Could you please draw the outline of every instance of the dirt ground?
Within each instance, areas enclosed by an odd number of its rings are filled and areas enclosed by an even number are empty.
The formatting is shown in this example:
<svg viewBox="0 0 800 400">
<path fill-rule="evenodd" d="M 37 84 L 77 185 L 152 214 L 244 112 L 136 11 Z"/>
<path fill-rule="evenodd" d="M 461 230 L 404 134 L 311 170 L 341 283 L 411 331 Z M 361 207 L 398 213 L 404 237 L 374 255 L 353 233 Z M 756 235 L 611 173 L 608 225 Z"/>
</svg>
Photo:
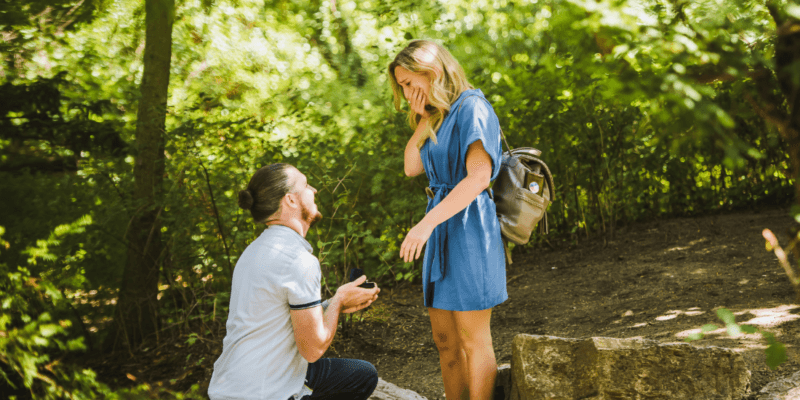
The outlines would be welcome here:
<svg viewBox="0 0 800 400">
<path fill-rule="evenodd" d="M 498 363 L 510 363 L 512 337 L 524 333 L 576 338 L 598 336 L 625 338 L 637 337 L 667 342 L 679 341 L 706 324 L 722 325 L 714 310 L 724 307 L 736 313 L 736 322 L 755 325 L 775 334 L 786 345 L 789 360 L 773 372 L 765 364 L 765 342 L 758 335 L 726 336 L 721 329 L 694 344 L 722 346 L 742 352 L 752 376 L 751 390 L 754 394 L 769 382 L 800 370 L 800 307 L 790 284 L 773 253 L 766 251 L 760 231 L 769 227 L 784 244 L 792 222 L 785 208 L 687 218 L 669 219 L 636 224 L 618 229 L 613 238 L 599 236 L 558 243 L 524 253 L 516 251 L 507 273 L 509 300 L 494 309 L 492 319 L 493 341 Z M 437 351 L 432 339 L 429 319 L 423 304 L 420 284 L 383 289 L 379 299 L 367 312 L 357 315 L 363 321 L 346 323 L 325 356 L 365 359 L 373 363 L 384 380 L 417 392 L 431 400 L 444 398 Z M 100 378 L 113 386 L 128 386 L 145 382 L 157 387 L 185 390 L 196 384 L 204 394 L 222 346 L 224 320 L 191 345 L 183 340 L 162 343 L 159 347 L 127 355 L 118 354 L 92 358 L 85 364 L 97 371 Z"/>
<path fill-rule="evenodd" d="M 742 353 L 752 374 L 751 389 L 754 394 L 770 381 L 799 370 L 800 308 L 790 284 L 773 253 L 767 251 L 760 231 L 769 227 L 784 244 L 792 221 L 785 209 L 664 220 L 632 225 L 618 230 L 613 240 L 599 237 L 514 255 L 507 273 L 509 300 L 493 309 L 492 334 L 498 363 L 510 363 L 512 337 L 524 333 L 576 338 L 597 336 L 652 339 L 664 342 L 680 341 L 705 324 L 723 325 L 714 311 L 724 306 L 735 313 L 737 322 L 755 325 L 776 334 L 778 340 L 786 344 L 789 361 L 772 372 L 765 363 L 765 342 L 757 335 L 727 336 L 722 328 L 693 343 L 703 346 L 712 345 L 732 348 Z M 429 319 L 423 304 L 420 285 L 384 290 L 365 323 L 338 338 L 325 356 L 362 358 L 375 364 L 382 378 L 401 387 L 411 389 L 432 400 L 444 398 L 437 353 L 432 338 Z"/>
</svg>

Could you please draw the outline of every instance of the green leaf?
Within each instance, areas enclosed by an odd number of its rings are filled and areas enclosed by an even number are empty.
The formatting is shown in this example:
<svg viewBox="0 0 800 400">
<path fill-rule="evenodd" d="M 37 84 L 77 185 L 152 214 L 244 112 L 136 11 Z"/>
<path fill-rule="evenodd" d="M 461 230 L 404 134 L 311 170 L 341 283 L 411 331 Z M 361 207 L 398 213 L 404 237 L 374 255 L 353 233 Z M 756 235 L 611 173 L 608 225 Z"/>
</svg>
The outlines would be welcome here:
<svg viewBox="0 0 800 400">
<path fill-rule="evenodd" d="M 788 360 L 784 343 L 776 342 L 768 346 L 765 351 L 766 357 L 766 362 L 770 369 L 774 370 L 780 365 Z"/>
<path fill-rule="evenodd" d="M 735 322 L 735 317 L 731 311 L 725 308 L 719 308 L 716 313 L 719 318 L 724 322 L 727 324 L 734 324 Z"/>
<path fill-rule="evenodd" d="M 749 334 L 754 334 L 758 332 L 758 328 L 755 327 L 750 325 L 740 325 L 742 332 Z"/>
<path fill-rule="evenodd" d="M 48 337 L 52 336 L 57 333 L 58 333 L 59 329 L 59 326 L 54 324 L 48 324 L 44 325 L 41 325 L 39 328 L 40 332 L 43 337 Z"/>
<path fill-rule="evenodd" d="M 695 341 L 698 340 L 703 339 L 704 336 L 702 332 L 695 332 L 690 334 L 689 334 L 685 340 L 687 342 Z"/>
<path fill-rule="evenodd" d="M 33 343 L 37 345 L 38 346 L 47 346 L 49 342 L 46 338 L 37 336 L 36 336 L 32 338 Z"/>
<path fill-rule="evenodd" d="M 188 338 L 185 342 L 191 346 L 192 345 L 196 342 L 198 337 L 197 333 L 191 333 Z"/>
<path fill-rule="evenodd" d="M 728 128 L 732 128 L 736 125 L 735 124 L 734 120 L 724 111 L 720 109 L 718 109 L 716 114 L 718 120 L 724 127 Z"/>
<path fill-rule="evenodd" d="M 741 332 L 740 326 L 737 324 L 733 323 L 731 324 L 727 324 L 726 326 L 727 332 L 729 336 L 738 336 Z"/>
<path fill-rule="evenodd" d="M 701 332 L 705 333 L 713 331 L 718 329 L 718 326 L 713 324 L 706 324 L 701 328 Z"/>
<path fill-rule="evenodd" d="M 85 338 L 82 336 L 77 338 L 68 341 L 67 344 L 67 348 L 69 351 L 84 350 L 87 348 L 83 342 Z"/>
</svg>

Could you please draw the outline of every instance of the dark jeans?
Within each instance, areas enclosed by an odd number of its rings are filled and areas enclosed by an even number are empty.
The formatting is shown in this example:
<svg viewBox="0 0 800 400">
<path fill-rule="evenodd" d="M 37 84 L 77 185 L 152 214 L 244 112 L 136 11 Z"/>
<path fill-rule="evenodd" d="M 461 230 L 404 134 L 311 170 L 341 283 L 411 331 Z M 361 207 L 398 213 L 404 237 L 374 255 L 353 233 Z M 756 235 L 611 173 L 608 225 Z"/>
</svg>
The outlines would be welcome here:
<svg viewBox="0 0 800 400">
<path fill-rule="evenodd" d="M 373 365 L 366 361 L 350 359 L 323 358 L 313 363 L 309 364 L 306 376 L 305 385 L 313 390 L 313 394 L 309 396 L 304 396 L 302 400 L 367 400 L 376 388 L 378 381 L 377 371 Z"/>
</svg>

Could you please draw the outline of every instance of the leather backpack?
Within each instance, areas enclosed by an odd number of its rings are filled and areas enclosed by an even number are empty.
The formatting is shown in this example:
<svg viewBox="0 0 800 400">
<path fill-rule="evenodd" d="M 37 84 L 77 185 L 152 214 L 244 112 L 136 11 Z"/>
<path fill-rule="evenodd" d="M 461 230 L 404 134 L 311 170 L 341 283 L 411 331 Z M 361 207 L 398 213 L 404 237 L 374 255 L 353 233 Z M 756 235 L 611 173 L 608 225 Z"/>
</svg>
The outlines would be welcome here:
<svg viewBox="0 0 800 400">
<path fill-rule="evenodd" d="M 503 153 L 501 165 L 498 175 L 492 187 L 493 197 L 505 246 L 506 258 L 509 264 L 512 263 L 510 250 L 507 243 L 509 241 L 518 245 L 523 245 L 529 242 L 534 228 L 538 225 L 540 233 L 546 234 L 549 229 L 546 212 L 549 205 L 555 198 L 553 177 L 545 162 L 540 159 L 541 151 L 531 147 L 524 147 L 511 149 L 501 128 L 500 131 L 502 140 L 508 151 Z"/>
<path fill-rule="evenodd" d="M 553 177 L 547 165 L 539 158 L 541 154 L 540 150 L 528 147 L 510 149 L 501 129 L 501 134 L 508 150 L 503 155 L 501 167 L 492 189 L 494 193 L 494 199 L 503 237 L 507 240 L 518 245 L 523 245 L 529 242 L 533 230 L 538 224 L 540 233 L 547 233 L 549 229 L 546 212 L 549 205 L 555 198 Z"/>
</svg>

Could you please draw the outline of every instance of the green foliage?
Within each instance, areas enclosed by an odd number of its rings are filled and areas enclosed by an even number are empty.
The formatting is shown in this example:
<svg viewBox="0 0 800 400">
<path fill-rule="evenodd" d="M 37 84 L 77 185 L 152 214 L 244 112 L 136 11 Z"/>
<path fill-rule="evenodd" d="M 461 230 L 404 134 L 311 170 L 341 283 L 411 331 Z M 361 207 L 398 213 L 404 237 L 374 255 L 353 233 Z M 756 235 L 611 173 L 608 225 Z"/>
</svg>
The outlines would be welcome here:
<svg viewBox="0 0 800 400">
<path fill-rule="evenodd" d="M 257 168 L 276 162 L 292 163 L 308 176 L 324 219 L 306 235 L 321 262 L 326 291 L 333 292 L 354 265 L 383 285 L 414 281 L 421 274 L 421 262 L 403 263 L 397 249 L 410 228 L 424 216 L 426 177 L 404 177 L 402 154 L 412 133 L 403 115 L 392 108 L 386 66 L 409 39 L 426 37 L 441 41 L 461 63 L 474 87 L 481 88 L 494 107 L 511 145 L 539 147 L 557 179 L 556 198 L 549 215 L 553 238 L 573 241 L 596 234 L 613 235 L 616 226 L 647 218 L 692 214 L 767 204 L 786 204 L 791 200 L 793 179 L 784 140 L 764 116 L 760 92 L 780 93 L 773 71 L 775 26 L 765 5 L 757 1 L 701 2 L 544 0 L 536 1 L 481 0 L 466 2 L 366 1 L 300 1 L 223 0 L 177 3 L 165 150 L 167 160 L 161 219 L 164 242 L 159 297 L 162 340 L 184 338 L 193 344 L 225 321 L 231 276 L 239 254 L 262 231 L 237 205 L 237 195 Z M 34 278 L 42 294 L 49 283 L 61 296 L 45 306 L 52 320 L 31 319 L 33 335 L 41 325 L 55 324 L 65 330 L 50 334 L 46 348 L 61 351 L 53 337 L 67 344 L 79 321 L 66 328 L 55 322 L 77 313 L 90 321 L 83 330 L 103 328 L 116 298 L 128 244 L 126 230 L 139 206 L 132 201 L 134 132 L 142 69 L 144 3 L 125 0 L 113 2 L 40 2 L 27 6 L 6 5 L 11 21 L 0 18 L 0 30 L 19 36 L 5 43 L 0 82 L 0 192 L 14 194 L 0 197 L 0 224 L 7 228 L 8 251 L 0 253 L 0 264 L 25 267 L 19 282 Z M 13 283 L 18 299 L 38 297 L 21 283 Z M 797 14 L 796 2 L 774 2 L 789 15 Z M 68 10 L 80 3 L 68 25 Z M 47 5 L 53 6 L 43 18 L 36 17 Z M 527 247 L 539 245 L 537 236 Z"/>
<path fill-rule="evenodd" d="M 716 311 L 717 317 L 725 323 L 726 333 L 728 336 L 735 337 L 743 333 L 748 334 L 759 334 L 767 344 L 765 351 L 766 358 L 764 362 L 773 370 L 788 360 L 785 345 L 777 340 L 774 334 L 750 325 L 740 325 L 735 322 L 735 315 L 729 310 L 725 308 L 721 308 Z M 704 338 L 705 334 L 719 329 L 715 324 L 707 324 L 702 327 L 700 331 L 691 333 L 685 340 L 688 342 L 699 340 Z"/>
<path fill-rule="evenodd" d="M 39 399 L 134 399 L 157 398 L 180 399 L 199 399 L 203 398 L 196 387 L 187 393 L 171 393 L 167 390 L 141 385 L 128 389 L 112 389 L 97 380 L 94 371 L 77 367 L 61 361 L 69 355 L 86 349 L 84 337 L 75 335 L 73 322 L 69 315 L 69 299 L 63 295 L 66 284 L 43 277 L 35 277 L 27 267 L 8 268 L 5 264 L 0 264 L 0 374 L 5 384 L 15 389 L 27 389 L 32 397 Z M 59 226 L 47 240 L 38 241 L 39 247 L 27 251 L 31 256 L 31 262 L 53 259 L 54 255 L 48 251 L 66 236 L 81 233 L 84 226 L 91 223 L 90 218 L 82 218 L 72 224 Z M 0 227 L 0 245 L 7 248 L 8 243 L 1 238 L 6 229 Z"/>
<path fill-rule="evenodd" d="M 573 236 L 612 232 L 618 224 L 660 215 L 683 215 L 766 202 L 786 202 L 791 194 L 787 160 L 778 133 L 767 126 L 747 102 L 753 83 L 747 71 L 769 67 L 771 24 L 764 6 L 744 1 L 725 5 L 728 14 L 706 4 L 665 5 L 657 2 L 640 3 L 561 1 L 523 4 L 479 2 L 429 5 L 415 2 L 339 3 L 335 14 L 328 3 L 309 1 L 264 8 L 257 2 L 223 2 L 211 7 L 198 3 L 180 3 L 175 21 L 167 152 L 169 156 L 163 220 L 169 250 L 164 256 L 165 284 L 176 277 L 229 277 L 239 253 L 259 231 L 236 206 L 236 195 L 256 168 L 274 162 L 290 162 L 309 175 L 319 189 L 318 202 L 327 219 L 309 233 L 309 241 L 317 246 L 329 283 L 340 281 L 350 264 L 362 266 L 374 280 L 412 280 L 419 275 L 419 265 L 401 263 L 396 251 L 407 230 L 423 216 L 425 178 L 407 179 L 402 172 L 402 152 L 411 133 L 402 114 L 392 111 L 385 67 L 410 36 L 441 39 L 461 62 L 474 85 L 482 89 L 494 105 L 512 145 L 540 147 L 558 182 L 557 200 L 550 209 L 553 233 Z M 102 119 L 121 139 L 130 141 L 140 66 L 141 24 L 139 3 L 119 1 L 61 42 L 41 42 L 54 77 L 78 89 L 61 93 L 62 110 L 79 99 L 85 104 L 110 104 L 115 112 L 103 112 Z M 138 206 L 127 203 L 131 160 L 120 161 L 95 149 L 80 167 L 109 194 L 120 193 L 113 205 L 128 214 Z M 94 217 L 101 227 L 124 242 L 120 220 Z M 46 83 L 49 77 L 27 80 L 18 74 L 14 88 Z M 102 69 L 85 61 L 106 60 Z M 86 203 L 83 214 L 100 211 Z M 27 103 L 53 104 L 31 98 Z"/>
</svg>

